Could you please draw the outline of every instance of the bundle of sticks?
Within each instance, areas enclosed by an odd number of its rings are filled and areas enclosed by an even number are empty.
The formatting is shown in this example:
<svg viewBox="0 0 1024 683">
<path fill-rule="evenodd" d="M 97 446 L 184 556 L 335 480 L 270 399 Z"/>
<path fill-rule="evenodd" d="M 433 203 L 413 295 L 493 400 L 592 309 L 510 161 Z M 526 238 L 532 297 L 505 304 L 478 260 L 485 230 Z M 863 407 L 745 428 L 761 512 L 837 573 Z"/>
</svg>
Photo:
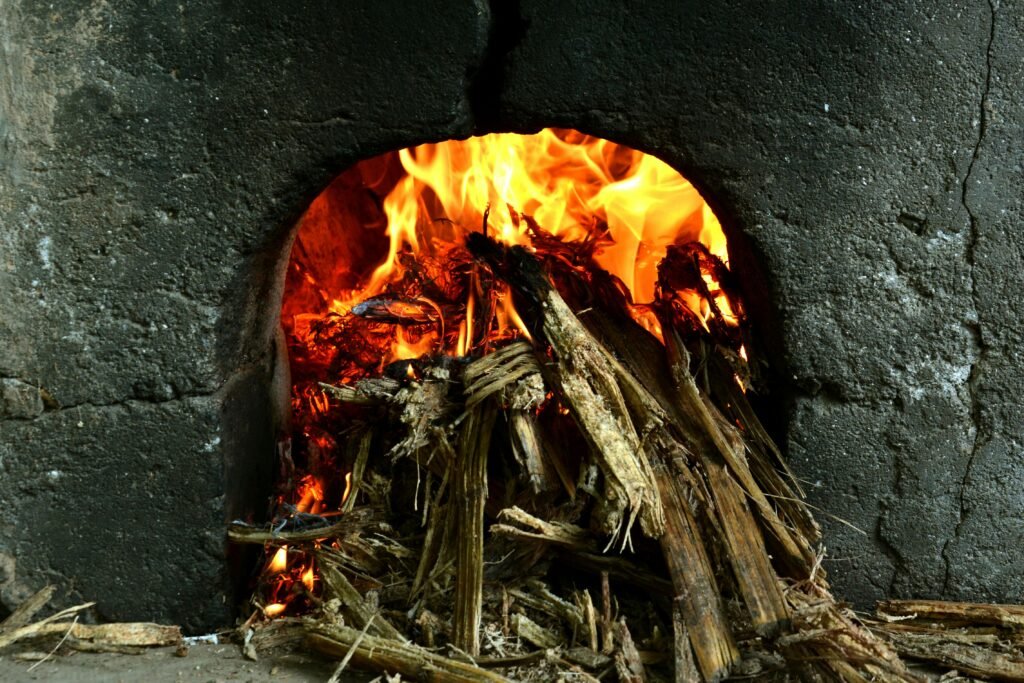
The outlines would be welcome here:
<svg viewBox="0 0 1024 683">
<path fill-rule="evenodd" d="M 318 530 L 259 532 L 236 526 L 235 541 L 302 545 L 316 561 L 319 585 L 306 596 L 315 609 L 306 616 L 247 623 L 247 642 L 258 648 L 299 640 L 350 665 L 418 680 L 471 681 L 538 680 L 719 681 L 731 676 L 792 675 L 815 680 L 923 680 L 899 654 L 976 674 L 1015 679 L 1024 669 L 1009 651 L 994 659 L 968 654 L 993 640 L 948 632 L 944 640 L 926 641 L 920 622 L 896 617 L 927 612 L 922 606 L 889 606 L 890 618 L 862 621 L 833 597 L 821 563 L 820 534 L 799 486 L 749 404 L 739 378 L 744 366 L 722 336 L 735 334 L 710 297 L 711 317 L 704 326 L 689 325 L 667 299 L 657 312 L 660 340 L 631 317 L 626 300 L 592 271 L 584 278 L 571 258 L 547 259 L 521 247 L 505 247 L 477 232 L 466 247 L 490 278 L 509 286 L 533 338 L 512 341 L 474 358 L 428 357 L 408 361 L 407 372 L 322 388 L 336 404 L 358 407 L 362 419 L 348 421 L 344 438 L 352 446 L 352 492 L 338 521 Z M 661 265 L 659 282 L 670 292 L 683 280 L 699 289 L 703 251 L 673 248 Z M 992 627 L 1016 629 L 1017 624 L 1003 619 Z"/>
</svg>

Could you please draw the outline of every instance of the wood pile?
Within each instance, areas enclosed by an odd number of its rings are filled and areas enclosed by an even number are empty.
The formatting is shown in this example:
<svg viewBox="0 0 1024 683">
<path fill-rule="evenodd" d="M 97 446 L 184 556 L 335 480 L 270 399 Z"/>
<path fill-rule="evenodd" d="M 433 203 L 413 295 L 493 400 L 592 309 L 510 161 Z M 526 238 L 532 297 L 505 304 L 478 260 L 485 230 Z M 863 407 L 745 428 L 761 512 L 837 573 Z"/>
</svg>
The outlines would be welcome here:
<svg viewBox="0 0 1024 683">
<path fill-rule="evenodd" d="M 466 245 L 491 278 L 509 284 L 534 339 L 507 343 L 469 361 L 442 357 L 411 360 L 403 378 L 383 377 L 323 388 L 338 403 L 359 407 L 366 416 L 345 436 L 359 447 L 346 515 L 324 528 L 269 535 L 239 525 L 232 536 L 239 541 L 305 544 L 314 558 L 322 586 L 305 596 L 317 607 L 309 616 L 244 625 L 255 647 L 298 641 L 349 666 L 430 681 L 709 681 L 758 676 L 848 681 L 925 679 L 899 655 L 979 675 L 1003 676 L 1017 665 L 1011 653 L 977 655 L 977 645 L 1002 641 L 1000 634 L 939 636 L 914 620 L 860 620 L 832 596 L 821 562 L 819 530 L 794 479 L 747 401 L 739 377 L 746 367 L 714 334 L 724 329 L 717 308 L 703 333 L 660 310 L 661 342 L 628 316 L 624 299 L 594 278 L 582 278 L 566 254 L 554 266 L 521 247 L 506 248 L 478 233 Z M 671 252 L 661 265 L 666 290 L 697 263 L 702 253 Z"/>
</svg>

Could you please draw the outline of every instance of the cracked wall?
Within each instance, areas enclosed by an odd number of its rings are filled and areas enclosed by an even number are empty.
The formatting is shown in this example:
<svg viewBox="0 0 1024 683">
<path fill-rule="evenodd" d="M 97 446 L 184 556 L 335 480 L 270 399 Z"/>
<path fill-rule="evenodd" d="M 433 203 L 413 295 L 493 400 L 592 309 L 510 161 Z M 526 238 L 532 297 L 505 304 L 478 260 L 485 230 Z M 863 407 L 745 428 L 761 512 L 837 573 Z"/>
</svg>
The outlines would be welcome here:
<svg viewBox="0 0 1024 683">
<path fill-rule="evenodd" d="M 0 4 L 0 405 L 0 602 L 10 605 L 46 581 L 58 580 L 70 599 L 98 599 L 104 617 L 176 621 L 199 630 L 228 620 L 230 596 L 221 537 L 223 521 L 259 508 L 270 471 L 282 365 L 276 347 L 276 310 L 290 224 L 335 173 L 354 161 L 395 147 L 483 132 L 567 125 L 654 152 L 696 181 L 730 229 L 734 268 L 741 270 L 776 397 L 787 399 L 780 434 L 826 525 L 830 574 L 842 594 L 862 604 L 885 594 L 1019 600 L 1022 427 L 1021 287 L 1022 85 L 1021 3 L 902 2 L 873 8 L 781 2 L 761 14 L 740 3 L 648 3 L 627 9 L 617 3 L 561 2 L 379 4 L 342 10 L 332 3 L 226 5 L 202 2 L 156 9 L 118 1 Z"/>
</svg>

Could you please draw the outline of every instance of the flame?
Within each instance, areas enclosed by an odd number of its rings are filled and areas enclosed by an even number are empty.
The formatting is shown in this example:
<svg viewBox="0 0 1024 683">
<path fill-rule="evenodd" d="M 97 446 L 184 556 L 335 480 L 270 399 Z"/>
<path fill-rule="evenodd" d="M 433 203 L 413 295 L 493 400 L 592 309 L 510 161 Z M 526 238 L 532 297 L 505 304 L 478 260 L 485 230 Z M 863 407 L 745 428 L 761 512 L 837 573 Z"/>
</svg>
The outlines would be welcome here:
<svg viewBox="0 0 1024 683">
<path fill-rule="evenodd" d="M 310 361 L 331 351 L 316 347 L 316 328 L 328 316 L 350 316 L 359 303 L 397 291 L 406 276 L 433 263 L 432 281 L 446 278 L 445 249 L 461 244 L 467 233 L 482 230 L 506 244 L 531 245 L 528 226 L 518 217 L 527 214 L 552 235 L 568 241 L 603 236 L 602 247 L 594 254 L 598 264 L 625 284 L 637 305 L 654 300 L 658 265 L 670 245 L 700 240 L 718 258 L 727 261 L 726 239 L 717 218 L 695 188 L 662 160 L 615 143 L 569 131 L 544 130 L 534 135 L 499 134 L 418 146 L 365 161 L 349 170 L 314 201 L 302 219 L 295 243 L 282 318 L 288 334 L 303 341 Z M 480 329 L 480 313 L 492 304 L 478 299 L 474 274 L 449 333 L 443 320 L 394 325 L 366 333 L 380 349 L 378 372 L 388 363 L 434 353 L 463 356 L 493 339 L 530 335 L 506 291 L 492 313 L 498 329 Z M 705 321 L 712 312 L 696 293 L 686 303 Z M 724 318 L 736 319 L 724 295 L 713 296 Z M 317 402 L 309 408 L 324 412 Z"/>
<path fill-rule="evenodd" d="M 287 546 L 281 546 L 275 553 L 271 561 L 268 566 L 269 573 L 274 574 L 278 574 L 287 570 Z"/>
<path fill-rule="evenodd" d="M 412 147 L 360 162 L 341 175 L 312 202 L 300 221 L 287 270 L 281 320 L 290 347 L 296 458 L 288 460 L 287 481 L 302 473 L 293 490 L 281 494 L 282 514 L 334 515 L 352 495 L 352 472 L 338 482 L 345 459 L 342 439 L 334 437 L 340 408 L 322 392 L 317 382 L 350 383 L 365 377 L 390 373 L 393 379 L 419 380 L 423 364 L 388 365 L 429 355 L 469 357 L 485 353 L 507 339 L 533 339 L 509 286 L 488 269 L 474 262 L 464 244 L 470 232 L 483 232 L 507 245 L 521 245 L 580 271 L 579 262 L 556 250 L 583 247 L 590 274 L 594 272 L 590 258 L 628 289 L 634 319 L 660 340 L 665 306 L 686 307 L 706 329 L 738 326 L 740 316 L 716 278 L 723 270 L 706 253 L 728 263 L 726 238 L 712 210 L 689 182 L 660 159 L 612 142 L 571 131 L 546 129 L 534 135 L 497 134 Z M 259 593 L 267 617 L 304 608 L 317 582 L 317 568 L 301 547 L 293 548 L 289 567 L 287 548 L 279 547 L 266 568 Z M 695 241 L 704 245 L 695 271 L 682 274 L 679 285 L 659 283 L 658 266 L 668 254 L 682 254 L 684 272 Z M 568 414 L 568 407 L 556 402 L 557 413 Z"/>
<path fill-rule="evenodd" d="M 352 473 L 348 471 L 345 475 L 345 485 L 341 500 L 341 505 L 347 502 L 352 490 Z"/>
<path fill-rule="evenodd" d="M 319 514 L 322 509 L 324 497 L 324 491 L 322 482 L 312 475 L 307 475 L 302 478 L 296 491 L 296 497 L 299 499 L 295 506 L 296 510 L 301 513 Z"/>
<path fill-rule="evenodd" d="M 301 580 L 306 589 L 311 592 L 314 590 L 315 574 L 312 562 L 307 569 L 302 573 Z"/>
</svg>

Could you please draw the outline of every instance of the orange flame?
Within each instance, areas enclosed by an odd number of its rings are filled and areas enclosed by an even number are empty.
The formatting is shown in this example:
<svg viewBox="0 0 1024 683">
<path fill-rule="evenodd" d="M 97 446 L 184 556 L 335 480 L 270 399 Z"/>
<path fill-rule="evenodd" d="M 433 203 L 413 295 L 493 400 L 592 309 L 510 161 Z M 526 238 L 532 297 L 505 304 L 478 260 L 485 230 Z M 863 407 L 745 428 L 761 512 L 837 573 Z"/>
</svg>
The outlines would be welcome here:
<svg viewBox="0 0 1024 683">
<path fill-rule="evenodd" d="M 272 603 L 265 606 L 263 610 L 265 615 L 270 618 L 272 618 L 281 615 L 285 611 L 286 605 L 282 603 Z"/>
<path fill-rule="evenodd" d="M 360 303 L 385 294 L 410 271 L 411 259 L 438 254 L 439 245 L 460 244 L 468 232 L 482 230 L 505 243 L 530 245 L 527 227 L 518 215 L 530 215 L 547 231 L 565 240 L 579 240 L 601 234 L 608 238 L 595 255 L 598 264 L 626 284 L 637 304 L 653 300 L 658 264 L 671 244 L 701 240 L 713 254 L 727 262 L 726 240 L 718 220 L 694 187 L 667 164 L 650 155 L 604 140 L 569 131 L 544 130 L 534 135 L 497 134 L 419 146 L 362 162 L 344 174 L 310 206 L 302 221 L 292 253 L 305 257 L 290 280 L 282 318 L 289 333 L 301 339 L 311 335 L 316 321 L 330 314 L 347 315 Z M 413 331 L 397 324 L 391 332 L 390 350 L 380 365 L 433 353 L 466 355 L 494 331 L 475 329 L 475 313 L 482 305 L 471 287 L 466 295 L 465 314 L 456 334 L 446 338 L 442 320 L 437 329 Z M 502 332 L 529 336 L 507 292 L 494 313 Z M 687 303 L 703 320 L 710 316 L 708 305 L 695 295 Z M 367 190 L 383 197 L 383 201 L 363 210 Z M 715 298 L 726 318 L 733 315 L 724 296 Z"/>
<path fill-rule="evenodd" d="M 307 569 L 302 573 L 301 581 L 308 591 L 312 592 L 314 588 L 315 577 L 313 564 L 311 563 Z"/>
</svg>

